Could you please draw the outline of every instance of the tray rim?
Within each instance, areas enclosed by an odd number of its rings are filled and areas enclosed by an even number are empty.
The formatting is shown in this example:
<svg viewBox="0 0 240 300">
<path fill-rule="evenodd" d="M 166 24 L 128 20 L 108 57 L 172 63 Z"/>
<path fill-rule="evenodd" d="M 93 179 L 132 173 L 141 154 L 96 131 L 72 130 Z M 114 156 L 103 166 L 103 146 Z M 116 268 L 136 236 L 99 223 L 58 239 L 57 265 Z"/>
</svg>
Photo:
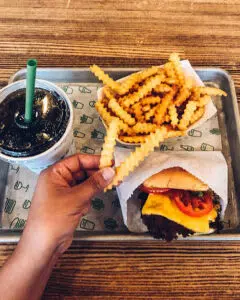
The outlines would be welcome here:
<svg viewBox="0 0 240 300">
<path fill-rule="evenodd" d="M 147 233 L 138 233 L 140 234 L 132 233 L 113 233 L 109 232 L 108 234 L 94 233 L 87 231 L 79 231 L 74 233 L 73 241 L 89 241 L 116 242 L 123 241 L 127 242 L 138 241 L 144 242 L 145 241 L 155 241 L 158 243 L 163 243 L 166 241 L 155 239 Z M 187 242 L 196 241 L 206 241 L 210 242 L 215 241 L 240 241 L 240 233 L 226 233 L 222 234 L 220 233 L 218 234 L 202 235 L 198 235 L 184 238 L 180 237 L 173 242 L 184 241 L 189 241 Z M 22 230 L 16 231 L 6 230 L 5 232 L 3 231 L 0 235 L 0 244 L 6 243 L 4 244 L 17 243 L 20 239 Z"/>
<path fill-rule="evenodd" d="M 62 67 L 38 67 L 37 70 L 42 71 L 56 71 L 63 72 L 67 71 L 80 72 L 78 71 L 85 72 L 90 72 L 90 71 L 89 67 L 78 67 L 74 68 Z M 229 72 L 221 68 L 215 67 L 194 67 L 193 65 L 194 70 L 199 71 L 216 71 L 222 73 L 228 80 L 230 82 L 233 84 L 234 90 L 235 92 L 235 86 L 234 88 L 233 80 Z M 109 67 L 103 68 L 105 67 L 101 68 L 106 71 L 110 71 L 114 72 L 119 71 L 134 71 L 143 69 L 146 67 L 112 67 L 114 68 Z M 9 77 L 8 84 L 19 80 L 14 79 L 23 74 L 26 74 L 27 69 L 25 68 L 21 68 Z M 36 77 L 37 79 L 37 75 L 36 73 Z"/>
<path fill-rule="evenodd" d="M 149 234 L 145 233 L 146 234 L 141 233 L 137 234 L 131 232 L 127 233 L 115 232 L 116 233 L 106 232 L 77 231 L 74 235 L 74 241 L 143 241 L 148 241 L 165 242 L 161 240 L 156 240 L 152 238 Z M 240 225 L 232 232 L 228 232 L 216 234 L 206 235 L 201 235 L 193 236 L 185 238 L 179 238 L 177 241 L 215 241 L 240 241 Z M 240 123 L 240 118 L 235 87 L 233 80 L 229 72 L 221 68 L 213 67 L 192 67 L 197 71 L 217 72 L 221 74 L 226 78 L 229 83 L 232 101 L 233 103 L 235 121 L 236 125 Z M 21 236 L 22 230 L 9 230 L 2 229 L 0 233 L 0 243 L 17 243 Z M 90 72 L 88 67 L 71 68 L 61 67 L 39 67 L 37 70 L 47 72 L 55 71 L 62 72 Z M 130 71 L 134 71 L 143 69 L 145 67 L 107 67 L 102 69 L 104 70 L 114 72 Z M 26 74 L 26 68 L 20 69 L 10 76 L 8 84 L 15 82 L 22 79 L 15 79 Z M 240 126 L 236 126 L 237 132 L 237 137 L 240 142 Z M 35 78 L 38 78 L 37 74 Z"/>
</svg>

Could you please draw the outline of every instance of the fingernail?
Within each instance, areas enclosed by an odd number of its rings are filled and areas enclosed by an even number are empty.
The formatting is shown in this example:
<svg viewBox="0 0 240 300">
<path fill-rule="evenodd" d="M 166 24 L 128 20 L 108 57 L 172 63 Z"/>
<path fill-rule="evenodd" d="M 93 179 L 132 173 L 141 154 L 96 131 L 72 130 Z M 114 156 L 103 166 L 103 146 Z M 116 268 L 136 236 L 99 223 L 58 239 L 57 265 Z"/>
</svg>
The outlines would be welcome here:
<svg viewBox="0 0 240 300">
<path fill-rule="evenodd" d="M 114 177 L 115 173 L 114 169 L 109 167 L 107 168 L 105 168 L 101 170 L 102 175 L 105 181 L 109 181 Z"/>
</svg>

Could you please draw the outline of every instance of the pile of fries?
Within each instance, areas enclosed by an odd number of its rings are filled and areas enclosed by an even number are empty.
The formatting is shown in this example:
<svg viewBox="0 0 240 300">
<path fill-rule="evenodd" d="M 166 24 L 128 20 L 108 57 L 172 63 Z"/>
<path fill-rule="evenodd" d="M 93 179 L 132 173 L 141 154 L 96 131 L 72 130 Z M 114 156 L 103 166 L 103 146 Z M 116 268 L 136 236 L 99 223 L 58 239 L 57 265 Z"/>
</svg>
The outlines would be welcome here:
<svg viewBox="0 0 240 300">
<path fill-rule="evenodd" d="M 122 81 L 115 81 L 108 76 L 102 69 L 95 65 L 90 67 L 91 71 L 102 81 L 104 85 L 102 98 L 97 101 L 95 106 L 100 115 L 108 127 L 101 157 L 101 167 L 111 166 L 114 149 L 117 138 L 126 143 L 133 143 L 142 144 L 129 157 L 126 161 L 119 166 L 112 184 L 108 188 L 118 184 L 126 176 L 161 142 L 167 138 L 185 135 L 187 129 L 204 115 L 205 107 L 211 100 L 211 96 L 226 96 L 227 94 L 220 89 L 200 86 L 193 86 L 192 78 L 185 78 L 178 54 L 172 52 L 167 63 L 160 67 L 154 66 L 139 72 L 132 74 Z"/>
</svg>

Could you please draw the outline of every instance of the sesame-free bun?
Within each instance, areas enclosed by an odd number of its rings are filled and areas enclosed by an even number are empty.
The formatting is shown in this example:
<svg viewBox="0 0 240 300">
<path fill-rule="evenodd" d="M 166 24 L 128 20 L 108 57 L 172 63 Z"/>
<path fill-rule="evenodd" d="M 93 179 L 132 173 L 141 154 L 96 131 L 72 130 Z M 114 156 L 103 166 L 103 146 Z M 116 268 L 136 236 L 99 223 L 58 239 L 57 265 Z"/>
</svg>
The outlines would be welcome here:
<svg viewBox="0 0 240 300">
<path fill-rule="evenodd" d="M 143 185 L 146 187 L 159 188 L 165 188 L 178 189 L 194 191 L 206 191 L 210 188 L 200 180 L 180 167 L 175 167 L 171 168 L 165 169 L 158 173 L 153 175 L 145 181 L 144 181 Z"/>
</svg>

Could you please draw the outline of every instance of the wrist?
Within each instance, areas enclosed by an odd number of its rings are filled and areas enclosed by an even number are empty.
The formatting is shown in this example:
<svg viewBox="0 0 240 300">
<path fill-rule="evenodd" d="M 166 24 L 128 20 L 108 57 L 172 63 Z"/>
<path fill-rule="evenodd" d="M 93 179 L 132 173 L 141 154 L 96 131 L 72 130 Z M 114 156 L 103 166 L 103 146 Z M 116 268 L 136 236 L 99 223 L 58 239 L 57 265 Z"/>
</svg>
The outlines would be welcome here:
<svg viewBox="0 0 240 300">
<path fill-rule="evenodd" d="M 35 266 L 40 266 L 38 267 L 44 266 L 53 260 L 56 261 L 59 256 L 57 249 L 59 245 L 43 230 L 38 230 L 32 226 L 27 224 L 24 230 L 16 250 L 17 253 L 20 253 L 21 257 L 27 261 L 28 263 L 33 262 Z"/>
</svg>

